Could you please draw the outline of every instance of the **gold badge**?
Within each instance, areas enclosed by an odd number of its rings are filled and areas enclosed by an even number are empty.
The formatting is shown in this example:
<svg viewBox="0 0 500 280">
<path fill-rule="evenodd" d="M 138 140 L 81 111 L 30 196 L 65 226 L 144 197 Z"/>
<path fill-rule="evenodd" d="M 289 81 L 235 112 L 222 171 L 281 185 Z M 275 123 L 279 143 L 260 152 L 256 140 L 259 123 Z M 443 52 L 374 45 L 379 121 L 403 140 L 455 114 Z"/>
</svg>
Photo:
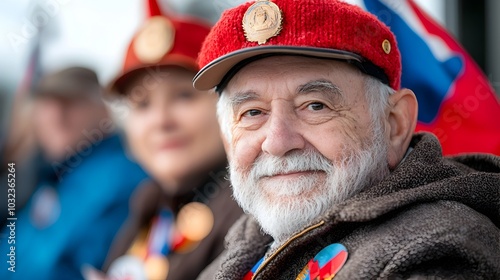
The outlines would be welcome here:
<svg viewBox="0 0 500 280">
<path fill-rule="evenodd" d="M 385 53 L 388 54 L 391 52 L 391 42 L 390 44 L 389 40 L 385 39 L 382 43 L 382 47 Z"/>
<path fill-rule="evenodd" d="M 141 62 L 148 63 L 156 63 L 160 61 L 163 56 L 171 50 L 174 42 L 175 30 L 171 22 L 165 18 L 160 16 L 156 16 L 149 19 L 136 38 L 133 44 L 134 52 Z"/>
<path fill-rule="evenodd" d="M 163 280 L 167 278 L 169 270 L 169 263 L 167 257 L 166 257 L 162 255 L 152 255 L 147 258 L 144 264 L 144 267 L 147 275 L 147 279 L 152 280 Z"/>
<path fill-rule="evenodd" d="M 251 42 L 258 42 L 258 44 L 264 44 L 270 38 L 278 35 L 282 27 L 282 12 L 276 4 L 267 0 L 258 0 L 248 8 L 243 18 L 243 27 L 247 40 Z"/>
<path fill-rule="evenodd" d="M 179 231 L 184 236 L 189 240 L 194 241 L 200 241 L 206 237 L 211 231 L 214 223 L 214 219 L 213 214 L 209 207 L 204 204 L 197 202 L 191 202 L 183 207 L 179 212 L 177 216 L 177 220 L 176 224 Z"/>
</svg>

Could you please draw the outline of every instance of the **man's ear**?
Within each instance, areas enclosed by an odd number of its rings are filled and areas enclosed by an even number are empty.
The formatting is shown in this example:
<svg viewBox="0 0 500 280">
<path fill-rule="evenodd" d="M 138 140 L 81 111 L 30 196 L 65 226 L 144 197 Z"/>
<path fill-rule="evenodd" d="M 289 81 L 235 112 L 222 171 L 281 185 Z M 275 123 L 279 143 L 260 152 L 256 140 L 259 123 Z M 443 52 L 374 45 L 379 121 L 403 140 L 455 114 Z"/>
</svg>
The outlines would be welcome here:
<svg viewBox="0 0 500 280">
<path fill-rule="evenodd" d="M 397 166 L 404 156 L 412 138 L 417 123 L 418 105 L 415 94 L 410 89 L 402 89 L 390 95 L 389 100 L 391 106 L 388 115 L 388 131 L 389 137 L 388 158 L 389 166 L 394 169 Z"/>
</svg>

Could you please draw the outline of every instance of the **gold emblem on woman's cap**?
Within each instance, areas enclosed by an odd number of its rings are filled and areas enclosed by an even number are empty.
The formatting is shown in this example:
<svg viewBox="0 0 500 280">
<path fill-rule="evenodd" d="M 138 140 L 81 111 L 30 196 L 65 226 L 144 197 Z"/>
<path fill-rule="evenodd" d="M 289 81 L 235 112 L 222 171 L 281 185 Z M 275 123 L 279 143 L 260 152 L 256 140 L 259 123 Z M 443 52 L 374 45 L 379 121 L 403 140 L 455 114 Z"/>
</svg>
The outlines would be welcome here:
<svg viewBox="0 0 500 280">
<path fill-rule="evenodd" d="M 247 9 L 242 22 L 247 40 L 251 42 L 258 42 L 258 44 L 264 44 L 270 38 L 278 35 L 282 27 L 282 12 L 276 4 L 267 0 L 258 0 Z"/>
<path fill-rule="evenodd" d="M 164 55 L 170 51 L 173 45 L 175 30 L 171 22 L 164 17 L 156 16 L 149 19 L 136 38 L 133 44 L 134 52 L 140 61 L 146 63 L 154 63 L 159 62 Z"/>
</svg>

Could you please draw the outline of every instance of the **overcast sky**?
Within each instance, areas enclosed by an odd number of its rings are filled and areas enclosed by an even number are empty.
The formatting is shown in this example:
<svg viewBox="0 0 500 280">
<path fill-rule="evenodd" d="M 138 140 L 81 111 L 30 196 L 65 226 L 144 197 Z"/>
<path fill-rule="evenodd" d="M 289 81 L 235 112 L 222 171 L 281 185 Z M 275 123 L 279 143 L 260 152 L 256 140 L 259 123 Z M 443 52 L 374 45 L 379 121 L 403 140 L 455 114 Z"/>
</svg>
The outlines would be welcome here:
<svg viewBox="0 0 500 280">
<path fill-rule="evenodd" d="M 34 31 L 34 25 L 42 25 L 48 34 L 42 44 L 42 55 L 41 60 L 44 70 L 49 71 L 77 64 L 94 68 L 98 73 L 102 83 L 107 83 L 119 69 L 129 40 L 144 19 L 145 11 L 144 6 L 145 0 L 1 0 L 0 5 L 0 82 L 4 87 L 9 85 L 9 91 L 13 92 L 22 77 L 26 67 L 28 55 L 33 45 Z M 220 11 L 245 0 L 161 0 L 170 5 L 171 9 L 180 12 L 187 10 L 208 11 L 208 17 L 215 19 Z M 443 1 L 427 0 L 416 1 L 423 6 L 429 13 L 442 22 L 444 18 L 444 10 Z M 40 8 L 33 18 L 33 10 L 37 3 Z M 357 0 L 348 0 L 348 2 L 357 3 Z"/>
</svg>

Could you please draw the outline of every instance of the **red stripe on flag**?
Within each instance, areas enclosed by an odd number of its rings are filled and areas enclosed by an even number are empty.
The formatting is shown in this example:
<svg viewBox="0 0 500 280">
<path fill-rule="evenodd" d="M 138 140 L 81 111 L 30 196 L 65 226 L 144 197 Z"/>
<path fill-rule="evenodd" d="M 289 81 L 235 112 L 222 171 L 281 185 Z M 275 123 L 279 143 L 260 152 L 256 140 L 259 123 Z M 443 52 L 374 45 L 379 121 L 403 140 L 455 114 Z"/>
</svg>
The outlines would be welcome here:
<svg viewBox="0 0 500 280">
<path fill-rule="evenodd" d="M 464 70 L 459 76 L 447 97 L 443 102 L 436 120 L 430 125 L 418 123 L 417 131 L 423 130 L 432 132 L 438 136 L 443 147 L 443 154 L 455 154 L 473 152 L 491 153 L 500 155 L 500 103 L 486 77 L 478 66 L 460 44 L 456 42 L 450 34 L 417 6 L 414 2 L 410 0 L 410 5 L 428 33 L 438 36 L 455 52 L 462 55 L 464 62 Z"/>
</svg>

